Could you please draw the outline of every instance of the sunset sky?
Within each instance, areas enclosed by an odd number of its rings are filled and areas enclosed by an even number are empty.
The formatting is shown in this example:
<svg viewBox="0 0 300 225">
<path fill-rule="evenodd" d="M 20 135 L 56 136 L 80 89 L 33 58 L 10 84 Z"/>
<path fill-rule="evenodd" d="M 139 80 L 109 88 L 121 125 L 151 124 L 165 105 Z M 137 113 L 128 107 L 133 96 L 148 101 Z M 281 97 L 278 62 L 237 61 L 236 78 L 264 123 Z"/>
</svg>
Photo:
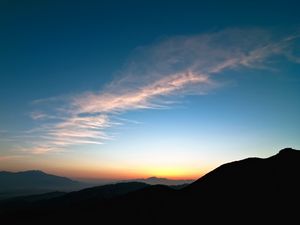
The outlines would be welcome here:
<svg viewBox="0 0 300 225">
<path fill-rule="evenodd" d="M 0 170 L 15 171 L 36 169 L 55 174 L 76 178 L 123 179 L 157 176 L 161 177 L 195 179 L 223 163 L 248 157 L 269 157 L 285 147 L 300 149 L 300 4 L 295 1 L 216 1 L 64 1 L 4 1 L 0 2 L 0 146 Z"/>
</svg>

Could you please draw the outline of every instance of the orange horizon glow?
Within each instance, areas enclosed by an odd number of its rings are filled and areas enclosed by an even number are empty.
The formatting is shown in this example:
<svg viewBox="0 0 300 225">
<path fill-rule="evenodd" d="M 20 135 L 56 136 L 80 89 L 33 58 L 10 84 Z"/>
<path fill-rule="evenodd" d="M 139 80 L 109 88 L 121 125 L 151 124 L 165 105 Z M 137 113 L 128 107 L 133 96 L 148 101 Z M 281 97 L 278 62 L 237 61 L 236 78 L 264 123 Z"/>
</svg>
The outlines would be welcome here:
<svg viewBox="0 0 300 225">
<path fill-rule="evenodd" d="M 120 180 L 143 179 L 151 177 L 165 178 L 175 180 L 194 180 L 198 179 L 216 167 L 216 165 L 210 164 L 203 164 L 201 166 L 197 163 L 187 165 L 183 164 L 173 165 L 164 161 L 160 162 L 156 161 L 156 165 L 152 165 L 155 163 L 150 163 L 146 164 L 129 162 L 125 163 L 107 161 L 101 164 L 96 159 L 95 161 L 83 159 L 79 161 L 75 160 L 71 163 L 65 164 L 60 158 L 55 158 L 56 164 L 51 164 L 38 157 L 34 161 L 27 158 L 15 158 L 4 161 L 0 168 L 6 170 L 14 172 L 30 170 L 40 170 L 46 173 L 71 178 L 71 179 L 112 180 Z M 22 160 L 23 164 L 19 164 L 20 160 Z"/>
<path fill-rule="evenodd" d="M 137 171 L 107 171 L 103 172 L 95 171 L 66 171 L 62 172 L 62 170 L 52 170 L 44 171 L 50 173 L 75 179 L 81 179 L 102 180 L 100 179 L 109 180 L 122 180 L 141 179 L 145 179 L 151 177 L 164 178 L 174 180 L 194 180 L 198 179 L 208 172 L 198 172 L 200 171 L 187 172 L 185 171 L 181 172 L 177 170 L 171 170 L 165 169 L 161 170 L 157 169 L 151 169 L 153 170 Z"/>
<path fill-rule="evenodd" d="M 17 172 L 31 170 L 40 170 L 46 173 L 54 175 L 59 176 L 67 177 L 73 179 L 81 179 L 102 180 L 100 179 L 107 180 L 122 180 L 141 179 L 145 179 L 151 177 L 164 178 L 172 180 L 194 180 L 198 179 L 208 172 L 192 172 L 188 173 L 184 171 L 182 172 L 174 170 L 162 169 L 164 170 L 153 169 L 149 171 L 142 171 L 138 172 L 130 171 L 101 171 L 103 172 L 98 171 L 76 170 L 70 170 L 66 169 L 66 170 L 48 168 L 42 169 L 38 169 L 32 168 L 34 169 L 23 168 L 25 169 L 14 169 L 8 170 L 12 172 Z"/>
</svg>

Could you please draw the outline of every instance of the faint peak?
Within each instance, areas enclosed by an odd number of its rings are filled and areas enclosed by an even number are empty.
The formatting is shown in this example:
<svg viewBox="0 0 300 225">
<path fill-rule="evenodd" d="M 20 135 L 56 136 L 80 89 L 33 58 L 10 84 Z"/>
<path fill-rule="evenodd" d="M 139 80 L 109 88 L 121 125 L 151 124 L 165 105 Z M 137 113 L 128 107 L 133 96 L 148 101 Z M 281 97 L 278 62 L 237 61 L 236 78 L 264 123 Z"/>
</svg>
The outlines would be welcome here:
<svg viewBox="0 0 300 225">
<path fill-rule="evenodd" d="M 151 176 L 153 177 L 149 177 L 144 180 L 168 180 L 165 178 L 157 177 L 155 176 Z"/>
<path fill-rule="evenodd" d="M 46 173 L 40 170 L 29 170 L 25 171 L 22 171 L 18 173 L 28 173 L 41 174 L 46 174 Z"/>
</svg>

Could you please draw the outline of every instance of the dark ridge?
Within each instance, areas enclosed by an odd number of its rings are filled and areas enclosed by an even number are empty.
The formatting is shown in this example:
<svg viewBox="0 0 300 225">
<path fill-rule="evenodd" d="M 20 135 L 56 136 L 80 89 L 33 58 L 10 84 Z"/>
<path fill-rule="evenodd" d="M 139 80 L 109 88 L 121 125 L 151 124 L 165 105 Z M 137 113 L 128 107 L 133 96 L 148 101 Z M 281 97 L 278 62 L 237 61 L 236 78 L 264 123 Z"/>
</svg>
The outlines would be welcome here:
<svg viewBox="0 0 300 225">
<path fill-rule="evenodd" d="M 57 199 L 55 199 L 56 201 L 73 202 L 92 201 L 104 199 L 108 199 L 122 195 L 142 189 L 150 185 L 147 184 L 138 182 L 126 182 L 128 183 L 123 183 L 111 184 L 100 186 L 84 189 L 82 190 L 69 193 Z"/>
<path fill-rule="evenodd" d="M 296 156 L 294 157 L 299 157 L 300 153 L 300 151 L 292 148 L 283 148 L 285 149 L 280 150 L 278 154 L 274 155 L 276 156 L 283 157 L 291 157 Z"/>
</svg>

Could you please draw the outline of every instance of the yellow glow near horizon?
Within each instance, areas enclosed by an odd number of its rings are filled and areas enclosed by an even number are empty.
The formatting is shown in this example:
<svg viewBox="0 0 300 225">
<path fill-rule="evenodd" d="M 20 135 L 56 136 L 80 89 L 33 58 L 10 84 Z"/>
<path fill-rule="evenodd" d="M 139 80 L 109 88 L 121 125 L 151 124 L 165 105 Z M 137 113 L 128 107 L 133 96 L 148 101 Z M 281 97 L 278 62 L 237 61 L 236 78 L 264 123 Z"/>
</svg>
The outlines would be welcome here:
<svg viewBox="0 0 300 225">
<path fill-rule="evenodd" d="M 153 176 L 162 178 L 173 179 L 198 179 L 209 171 L 209 169 L 200 169 L 179 167 L 165 166 L 167 167 L 162 166 L 158 167 L 133 167 L 111 168 L 65 168 L 64 169 L 60 168 L 55 169 L 45 168 L 45 172 L 68 177 L 75 178 L 93 179 L 97 180 L 106 179 L 118 180 L 135 179 L 153 177 Z"/>
<path fill-rule="evenodd" d="M 65 162 L 64 158 L 59 155 L 49 155 L 46 159 L 38 155 L 31 157 L 27 157 L 7 159 L 1 162 L 0 169 L 13 171 L 36 170 L 41 170 L 47 173 L 62 176 L 69 177 L 74 179 L 78 178 L 99 180 L 103 179 L 120 180 L 144 178 L 153 177 L 153 176 L 158 177 L 172 179 L 197 179 L 216 167 L 214 165 L 192 162 L 179 163 L 173 159 L 172 163 L 166 160 L 162 157 L 158 160 L 152 160 L 146 161 L 145 159 L 138 161 L 130 161 L 108 160 L 100 160 L 96 157 L 92 158 L 85 157 L 81 157 L 81 159 L 75 158 L 71 161 Z M 55 164 L 51 163 L 55 161 Z"/>
<path fill-rule="evenodd" d="M 162 177 L 172 179 L 196 179 L 203 175 L 204 174 L 199 173 L 199 170 L 194 170 L 190 168 L 169 167 L 154 167 L 152 168 L 146 168 L 145 170 L 145 174 L 149 175 L 147 176 L 151 176 Z"/>
</svg>

